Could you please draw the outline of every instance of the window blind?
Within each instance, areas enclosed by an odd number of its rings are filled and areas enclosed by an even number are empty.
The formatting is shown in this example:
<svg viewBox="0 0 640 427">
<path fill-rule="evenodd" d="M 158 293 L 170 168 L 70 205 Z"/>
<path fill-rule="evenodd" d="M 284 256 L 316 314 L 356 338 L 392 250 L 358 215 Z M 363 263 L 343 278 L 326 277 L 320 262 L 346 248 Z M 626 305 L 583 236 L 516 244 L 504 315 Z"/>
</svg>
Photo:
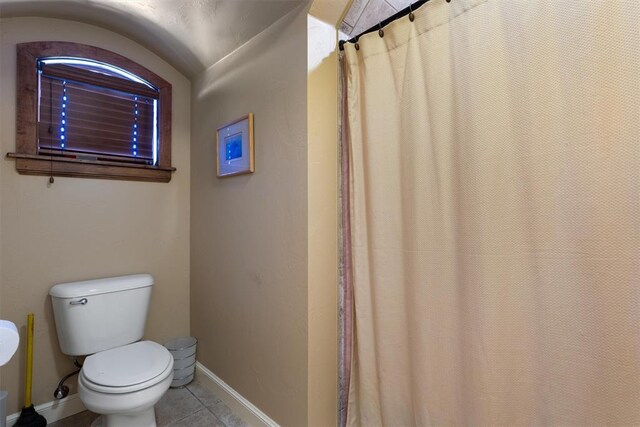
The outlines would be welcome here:
<svg viewBox="0 0 640 427">
<path fill-rule="evenodd" d="M 155 135 L 157 135 L 154 104 L 157 100 L 158 92 L 144 84 L 93 70 L 89 67 L 80 67 L 58 64 L 41 66 L 39 93 L 38 144 L 40 153 L 101 159 L 153 164 L 156 147 Z"/>
</svg>

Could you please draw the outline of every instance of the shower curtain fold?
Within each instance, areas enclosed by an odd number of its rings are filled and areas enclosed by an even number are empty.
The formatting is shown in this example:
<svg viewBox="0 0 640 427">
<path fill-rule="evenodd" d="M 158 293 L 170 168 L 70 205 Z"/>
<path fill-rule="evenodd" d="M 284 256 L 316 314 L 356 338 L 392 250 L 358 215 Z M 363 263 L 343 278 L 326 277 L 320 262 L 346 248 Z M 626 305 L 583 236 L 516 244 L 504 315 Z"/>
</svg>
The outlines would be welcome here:
<svg viewBox="0 0 640 427">
<path fill-rule="evenodd" d="M 349 204 L 348 256 L 353 294 L 353 336 L 347 424 L 355 426 L 466 425 L 640 425 L 640 30 L 640 1 L 597 2 L 501 0 L 433 0 L 417 11 L 413 22 L 403 18 L 385 28 L 384 38 L 374 32 L 359 39 L 359 50 L 347 43 L 344 58 L 348 168 L 343 170 Z"/>
</svg>

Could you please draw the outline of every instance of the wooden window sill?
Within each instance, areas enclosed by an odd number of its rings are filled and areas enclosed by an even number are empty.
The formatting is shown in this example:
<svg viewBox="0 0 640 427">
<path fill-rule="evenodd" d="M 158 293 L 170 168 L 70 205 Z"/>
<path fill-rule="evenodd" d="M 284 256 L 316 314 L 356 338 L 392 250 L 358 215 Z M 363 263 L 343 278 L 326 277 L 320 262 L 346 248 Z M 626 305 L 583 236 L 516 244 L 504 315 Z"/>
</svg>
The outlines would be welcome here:
<svg viewBox="0 0 640 427">
<path fill-rule="evenodd" d="M 108 161 L 53 157 L 41 155 L 14 153 L 8 153 L 7 157 L 16 160 L 16 169 L 20 174 L 33 175 L 76 177 L 103 179 L 111 179 L 154 182 L 170 182 L 172 173 L 177 169 L 145 165 Z"/>
</svg>

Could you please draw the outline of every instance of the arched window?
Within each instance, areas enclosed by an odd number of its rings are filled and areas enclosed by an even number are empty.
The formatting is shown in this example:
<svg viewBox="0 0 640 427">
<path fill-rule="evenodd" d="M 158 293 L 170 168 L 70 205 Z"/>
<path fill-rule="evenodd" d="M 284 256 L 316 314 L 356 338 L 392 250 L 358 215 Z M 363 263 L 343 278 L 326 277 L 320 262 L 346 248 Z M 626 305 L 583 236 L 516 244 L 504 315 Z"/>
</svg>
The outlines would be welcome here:
<svg viewBox="0 0 640 427">
<path fill-rule="evenodd" d="M 171 85 L 151 71 L 122 56 L 106 50 L 81 44 L 61 42 L 35 42 L 18 44 L 17 107 L 17 152 L 9 155 L 16 158 L 16 168 L 20 173 L 169 182 L 172 170 L 171 161 Z"/>
</svg>

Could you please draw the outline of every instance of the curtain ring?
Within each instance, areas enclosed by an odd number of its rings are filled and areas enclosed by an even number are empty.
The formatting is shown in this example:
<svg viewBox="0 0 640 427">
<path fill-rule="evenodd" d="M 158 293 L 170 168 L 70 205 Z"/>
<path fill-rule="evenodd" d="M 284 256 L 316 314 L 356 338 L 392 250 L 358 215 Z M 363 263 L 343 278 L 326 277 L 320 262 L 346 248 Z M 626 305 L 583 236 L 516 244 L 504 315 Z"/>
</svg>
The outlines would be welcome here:
<svg viewBox="0 0 640 427">
<path fill-rule="evenodd" d="M 450 0 L 446 0 L 447 3 L 450 3 L 452 1 Z"/>
<path fill-rule="evenodd" d="M 381 38 L 385 37 L 384 36 L 384 32 L 381 25 L 381 22 L 379 22 L 379 29 L 378 33 Z"/>
<path fill-rule="evenodd" d="M 413 22 L 415 18 L 415 17 L 412 10 L 412 5 L 413 4 L 409 3 L 409 7 L 410 11 L 409 16 L 408 14 L 410 22 Z"/>
</svg>

